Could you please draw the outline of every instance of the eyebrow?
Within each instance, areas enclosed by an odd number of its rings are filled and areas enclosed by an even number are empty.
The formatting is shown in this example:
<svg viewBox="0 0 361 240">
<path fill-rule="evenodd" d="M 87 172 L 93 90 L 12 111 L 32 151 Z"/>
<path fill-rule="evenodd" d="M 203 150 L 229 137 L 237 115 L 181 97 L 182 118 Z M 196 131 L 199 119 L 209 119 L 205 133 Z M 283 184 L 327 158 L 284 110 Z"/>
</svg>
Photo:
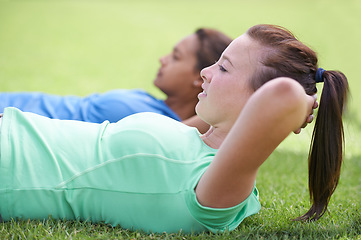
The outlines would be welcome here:
<svg viewBox="0 0 361 240">
<path fill-rule="evenodd" d="M 226 60 L 232 65 L 230 66 L 234 67 L 232 63 L 233 62 L 231 62 L 229 57 L 225 55 L 221 56 L 224 57 L 222 58 Z"/>
<path fill-rule="evenodd" d="M 178 53 L 181 54 L 181 52 L 176 46 L 175 48 L 174 46 L 173 51 Z"/>
</svg>

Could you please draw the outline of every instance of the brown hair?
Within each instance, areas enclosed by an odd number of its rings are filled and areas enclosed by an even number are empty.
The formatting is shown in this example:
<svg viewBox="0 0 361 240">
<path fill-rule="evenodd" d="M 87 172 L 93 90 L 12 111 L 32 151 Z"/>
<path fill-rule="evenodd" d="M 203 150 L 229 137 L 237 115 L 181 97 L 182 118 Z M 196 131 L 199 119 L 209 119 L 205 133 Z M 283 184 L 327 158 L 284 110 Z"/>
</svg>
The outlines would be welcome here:
<svg viewBox="0 0 361 240">
<path fill-rule="evenodd" d="M 320 101 L 319 108 L 311 141 L 310 150 L 308 159 L 309 167 L 309 192 L 312 205 L 308 212 L 295 220 L 317 220 L 325 213 L 331 196 L 336 189 L 339 179 L 343 155 L 344 141 L 344 137 L 342 119 L 342 115 L 348 92 L 348 84 L 347 79 L 344 74 L 338 71 L 325 71 L 322 75 L 324 83 Z M 259 43 L 264 48 L 258 65 L 250 83 L 253 89 L 256 90 L 266 82 L 277 77 L 289 77 L 294 79 L 302 85 L 308 95 L 314 95 L 317 91 L 315 77 L 318 68 L 316 53 L 298 40 L 292 33 L 282 27 L 271 25 L 256 25 L 247 31 L 248 36 Z"/>
<path fill-rule="evenodd" d="M 198 50 L 196 54 L 197 60 L 196 70 L 200 71 L 204 68 L 209 66 L 213 64 L 218 60 L 225 49 L 231 42 L 233 40 L 226 35 L 219 31 L 213 29 L 205 28 L 199 28 L 195 33 L 198 38 L 200 44 Z"/>
</svg>

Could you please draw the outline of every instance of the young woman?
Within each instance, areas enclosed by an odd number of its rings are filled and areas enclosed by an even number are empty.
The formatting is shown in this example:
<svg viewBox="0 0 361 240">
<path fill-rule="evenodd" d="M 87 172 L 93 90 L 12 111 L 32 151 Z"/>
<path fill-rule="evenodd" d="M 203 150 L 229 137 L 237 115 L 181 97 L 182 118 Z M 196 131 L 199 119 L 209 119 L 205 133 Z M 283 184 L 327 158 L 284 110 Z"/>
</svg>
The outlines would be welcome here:
<svg viewBox="0 0 361 240">
<path fill-rule="evenodd" d="M 125 118 L 116 123 L 105 123 L 100 124 L 50 119 L 30 113 L 24 113 L 14 108 L 5 109 L 1 125 L 0 196 L 0 212 L 4 220 L 15 218 L 44 219 L 50 215 L 57 219 L 78 219 L 96 222 L 101 221 L 126 228 L 155 232 L 193 232 L 234 230 L 245 218 L 260 211 L 259 196 L 255 184 L 258 169 L 279 144 L 291 133 L 310 121 L 310 115 L 317 104 L 313 96 L 317 91 L 316 82 L 324 82 L 309 158 L 309 184 L 312 206 L 300 219 L 318 219 L 323 215 L 338 182 L 342 160 L 343 144 L 342 113 L 347 94 L 348 84 L 345 76 L 341 72 L 319 70 L 315 53 L 283 28 L 271 25 L 256 25 L 232 42 L 215 64 L 201 71 L 203 92 L 199 94 L 199 101 L 196 107 L 197 115 L 211 126 L 206 134 L 200 135 L 197 130 L 167 117 L 152 113 L 140 113 Z"/>
<path fill-rule="evenodd" d="M 76 120 L 100 123 L 106 120 L 111 122 L 115 122 L 131 114 L 142 112 L 155 112 L 170 117 L 179 121 L 188 119 L 195 115 L 195 106 L 198 101 L 197 95 L 201 90 L 202 81 L 199 73 L 205 67 L 209 66 L 219 59 L 220 55 L 232 40 L 224 34 L 216 30 L 204 28 L 201 28 L 183 39 L 176 45 L 171 53 L 165 56 L 160 59 L 161 66 L 153 83 L 168 96 L 164 101 L 152 96 L 148 93 L 142 90 L 128 90 L 120 89 L 114 90 L 101 94 L 93 94 L 86 97 L 68 96 L 59 96 L 35 92 L 26 92 L 0 93 L 0 112 L 3 112 L 5 107 L 13 106 L 23 111 L 36 113 L 51 118 Z"/>
</svg>

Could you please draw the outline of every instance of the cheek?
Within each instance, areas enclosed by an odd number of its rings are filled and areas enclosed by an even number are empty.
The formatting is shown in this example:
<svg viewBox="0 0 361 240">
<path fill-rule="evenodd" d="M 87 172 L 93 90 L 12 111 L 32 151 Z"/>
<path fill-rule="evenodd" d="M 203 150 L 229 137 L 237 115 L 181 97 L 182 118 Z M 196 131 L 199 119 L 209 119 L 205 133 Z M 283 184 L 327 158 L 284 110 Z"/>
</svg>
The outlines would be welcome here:
<svg viewBox="0 0 361 240">
<path fill-rule="evenodd" d="M 214 89 L 216 89 L 216 94 L 217 94 L 214 100 L 219 102 L 227 107 L 227 108 L 232 109 L 238 110 L 243 108 L 244 104 L 246 103 L 249 98 L 251 94 L 251 92 L 249 88 L 243 84 L 234 84 L 234 82 L 227 82 L 225 81 L 224 83 L 218 84 L 214 86 Z"/>
<path fill-rule="evenodd" d="M 232 84 L 228 81 L 212 81 L 210 85 L 209 92 L 211 95 L 216 96 L 216 100 L 228 101 L 230 97 L 236 95 L 236 91 L 233 84 Z"/>
<path fill-rule="evenodd" d="M 193 77 L 194 74 L 195 76 L 195 71 L 193 67 L 194 66 L 192 66 L 188 63 L 189 64 L 184 63 L 184 64 L 178 66 L 177 72 L 182 75 L 183 75 L 185 79 L 186 78 Z"/>
<path fill-rule="evenodd" d="M 184 83 L 192 83 L 197 79 L 201 76 L 200 75 L 199 72 L 197 72 L 192 68 L 190 66 L 186 66 L 182 65 L 184 66 L 179 66 L 177 69 L 176 67 L 172 73 L 174 79 L 178 79 L 174 81 Z"/>
</svg>

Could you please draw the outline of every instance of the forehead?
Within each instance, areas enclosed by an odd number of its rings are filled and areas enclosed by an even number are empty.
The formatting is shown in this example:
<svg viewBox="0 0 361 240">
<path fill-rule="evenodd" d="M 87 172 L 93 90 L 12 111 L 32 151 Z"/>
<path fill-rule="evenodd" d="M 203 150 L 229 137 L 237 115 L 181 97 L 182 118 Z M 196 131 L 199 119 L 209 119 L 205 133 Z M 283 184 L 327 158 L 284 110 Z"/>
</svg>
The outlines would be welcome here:
<svg viewBox="0 0 361 240">
<path fill-rule="evenodd" d="M 257 64 L 261 53 L 262 52 L 262 48 L 260 44 L 259 44 L 248 36 L 247 34 L 243 34 L 231 42 L 231 43 L 224 52 L 223 55 L 229 59 L 232 63 L 232 64 L 236 66 L 242 64 L 240 65 L 251 64 Z"/>
<path fill-rule="evenodd" d="M 197 34 L 191 34 L 182 39 L 175 45 L 174 49 L 182 53 L 189 54 L 195 54 L 199 47 L 199 41 L 197 36 L 195 35 Z"/>
</svg>

